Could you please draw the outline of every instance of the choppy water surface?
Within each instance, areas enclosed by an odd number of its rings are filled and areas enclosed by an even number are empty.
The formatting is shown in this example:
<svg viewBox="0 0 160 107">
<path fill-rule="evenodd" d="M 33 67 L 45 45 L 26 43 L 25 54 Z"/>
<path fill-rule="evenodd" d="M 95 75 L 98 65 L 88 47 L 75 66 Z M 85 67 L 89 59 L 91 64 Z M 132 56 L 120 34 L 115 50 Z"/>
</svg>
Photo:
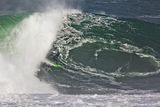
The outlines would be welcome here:
<svg viewBox="0 0 160 107">
<path fill-rule="evenodd" d="M 145 107 L 158 106 L 160 102 L 159 101 L 159 94 L 155 94 L 149 95 L 151 94 L 135 95 L 128 95 L 120 94 L 114 95 L 116 94 L 102 95 L 101 96 L 97 95 L 58 95 L 58 96 L 46 94 L 40 95 L 32 94 L 34 95 L 13 95 L 5 96 L 5 95 L 0 97 L 0 102 L 1 106 L 6 107 L 46 107 L 86 107 L 115 107 L 119 106 L 138 107 Z"/>
</svg>

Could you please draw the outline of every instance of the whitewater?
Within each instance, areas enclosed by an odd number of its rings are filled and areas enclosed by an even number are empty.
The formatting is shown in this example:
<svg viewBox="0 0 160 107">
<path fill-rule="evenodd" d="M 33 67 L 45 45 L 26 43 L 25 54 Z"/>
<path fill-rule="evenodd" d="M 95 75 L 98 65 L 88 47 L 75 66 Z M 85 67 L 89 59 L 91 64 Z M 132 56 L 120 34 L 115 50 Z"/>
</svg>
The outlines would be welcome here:
<svg viewBox="0 0 160 107">
<path fill-rule="evenodd" d="M 160 89 L 159 85 L 160 79 L 160 46 L 160 26 L 157 21 L 150 16 L 158 16 L 159 5 L 158 1 L 152 1 L 153 7 L 151 5 L 150 1 L 140 0 L 131 1 L 127 0 L 115 0 L 111 1 L 99 0 L 59 0 L 57 3 L 56 0 L 29 0 L 15 1 L 1 0 L 0 3 L 0 106 L 5 107 L 154 107 L 152 106 L 158 107 L 160 104 Z M 82 10 L 74 10 L 72 9 L 78 7 Z M 73 7 L 70 10 L 68 6 Z"/>
<path fill-rule="evenodd" d="M 40 81 L 36 76 L 36 73 L 39 67 L 41 62 L 45 60 L 48 52 L 51 47 L 52 43 L 56 40 L 56 36 L 58 31 L 59 30 L 62 23 L 63 17 L 68 13 L 63 10 L 53 9 L 55 10 L 50 10 L 46 12 L 36 13 L 32 13 L 34 14 L 30 15 L 23 20 L 14 28 L 10 34 L 10 36 L 4 39 L 2 45 L 0 46 L 6 49 L 0 49 L 0 86 L 1 86 L 0 90 L 1 94 L 14 93 L 52 93 L 56 94 L 57 92 L 50 85 Z"/>
</svg>

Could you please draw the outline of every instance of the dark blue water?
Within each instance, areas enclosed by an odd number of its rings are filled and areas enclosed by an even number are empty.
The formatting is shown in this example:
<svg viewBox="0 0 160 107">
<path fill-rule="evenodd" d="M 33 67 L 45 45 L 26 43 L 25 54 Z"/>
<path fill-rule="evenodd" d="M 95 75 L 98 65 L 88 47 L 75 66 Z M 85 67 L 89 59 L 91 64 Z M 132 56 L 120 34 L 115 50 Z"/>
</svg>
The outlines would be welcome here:
<svg viewBox="0 0 160 107">
<path fill-rule="evenodd" d="M 160 23 L 160 15 L 159 17 L 160 9 L 160 5 L 159 7 L 160 1 L 158 0 L 58 0 L 59 5 L 66 5 L 66 7 L 72 7 L 80 9 L 85 12 L 97 13 L 102 14 L 106 14 L 118 16 L 122 17 L 126 17 L 137 18 L 153 22 L 158 23 Z M 55 1 L 57 2 L 57 0 L 20 0 L 22 1 L 16 0 L 11 1 L 9 0 L 1 0 L 0 3 L 0 13 L 2 14 L 13 13 L 31 11 L 42 11 L 44 8 L 45 7 L 53 2 L 53 4 L 56 4 Z"/>
</svg>

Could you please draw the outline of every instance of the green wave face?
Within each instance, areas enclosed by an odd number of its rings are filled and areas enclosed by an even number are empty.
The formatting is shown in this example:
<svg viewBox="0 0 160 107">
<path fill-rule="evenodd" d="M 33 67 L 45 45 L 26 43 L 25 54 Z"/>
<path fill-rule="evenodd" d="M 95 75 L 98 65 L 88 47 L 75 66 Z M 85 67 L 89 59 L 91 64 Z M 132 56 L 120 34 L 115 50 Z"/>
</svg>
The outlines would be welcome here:
<svg viewBox="0 0 160 107">
<path fill-rule="evenodd" d="M 58 89 L 63 93 L 73 93 L 71 94 L 80 93 L 108 93 L 108 90 L 112 89 L 129 90 L 135 89 L 150 90 L 160 90 L 160 86 L 155 84 L 160 81 L 159 77 L 160 73 L 160 45 L 160 25 L 150 23 L 138 20 L 133 19 L 129 19 L 117 18 L 106 16 L 102 16 L 90 14 L 74 14 L 69 16 L 66 23 L 65 21 L 63 28 L 59 33 L 58 39 L 53 45 L 52 49 L 48 55 L 48 59 L 54 63 L 59 64 L 64 67 L 60 69 L 49 65 L 44 63 L 41 67 L 41 70 L 38 74 L 39 78 L 45 78 L 48 82 L 53 80 L 56 84 Z M 46 75 L 50 75 L 48 79 L 46 79 Z"/>
<path fill-rule="evenodd" d="M 2 41 L 5 37 L 9 36 L 9 35 L 14 27 L 28 15 L 6 15 L 4 16 L 0 16 L 0 41 Z"/>
</svg>

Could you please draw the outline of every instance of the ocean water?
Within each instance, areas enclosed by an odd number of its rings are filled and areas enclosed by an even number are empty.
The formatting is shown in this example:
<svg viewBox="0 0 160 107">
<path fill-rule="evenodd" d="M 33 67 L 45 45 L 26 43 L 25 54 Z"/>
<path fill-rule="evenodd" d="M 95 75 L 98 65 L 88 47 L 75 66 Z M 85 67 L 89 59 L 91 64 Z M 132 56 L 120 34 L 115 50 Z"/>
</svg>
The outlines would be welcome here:
<svg viewBox="0 0 160 107">
<path fill-rule="evenodd" d="M 24 107 L 37 107 L 76 107 L 116 107 L 118 106 L 133 107 L 160 106 L 159 97 L 160 85 L 159 87 L 160 75 L 160 19 L 159 14 L 160 8 L 158 0 L 153 1 L 137 0 L 132 1 L 130 0 L 78 0 L 52 1 L 31 1 L 14 1 L 10 2 L 1 0 L 0 5 L 0 60 L 0 87 L 1 85 L 0 105 L 7 107 Z"/>
</svg>

